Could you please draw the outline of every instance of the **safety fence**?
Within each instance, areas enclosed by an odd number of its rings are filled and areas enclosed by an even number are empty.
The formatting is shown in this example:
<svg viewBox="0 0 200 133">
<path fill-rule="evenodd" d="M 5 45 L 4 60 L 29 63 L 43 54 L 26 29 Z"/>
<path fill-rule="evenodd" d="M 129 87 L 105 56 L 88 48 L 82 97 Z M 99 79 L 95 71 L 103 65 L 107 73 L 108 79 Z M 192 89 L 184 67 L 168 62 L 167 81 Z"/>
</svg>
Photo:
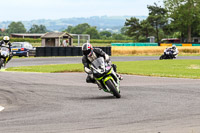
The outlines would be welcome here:
<svg viewBox="0 0 200 133">
<path fill-rule="evenodd" d="M 47 56 L 82 56 L 82 51 L 81 47 L 36 47 L 36 55 L 35 55 L 36 57 Z M 111 55 L 111 47 L 97 47 L 100 48 L 109 55 Z"/>
</svg>

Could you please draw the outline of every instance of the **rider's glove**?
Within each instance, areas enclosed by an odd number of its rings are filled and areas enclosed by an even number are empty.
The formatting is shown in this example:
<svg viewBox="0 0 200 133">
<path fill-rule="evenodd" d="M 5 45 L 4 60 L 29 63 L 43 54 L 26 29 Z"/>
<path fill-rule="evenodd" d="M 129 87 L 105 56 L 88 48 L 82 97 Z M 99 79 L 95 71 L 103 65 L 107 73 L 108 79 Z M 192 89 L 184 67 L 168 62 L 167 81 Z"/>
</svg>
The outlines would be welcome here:
<svg viewBox="0 0 200 133">
<path fill-rule="evenodd" d="M 112 62 L 110 61 L 107 63 L 110 65 L 112 65 Z"/>
<path fill-rule="evenodd" d="M 92 74 L 92 71 L 88 68 L 86 67 L 84 68 L 86 73 L 91 74 Z"/>
<path fill-rule="evenodd" d="M 106 53 L 105 56 L 105 61 L 108 62 L 110 61 L 110 59 L 108 55 Z"/>
</svg>

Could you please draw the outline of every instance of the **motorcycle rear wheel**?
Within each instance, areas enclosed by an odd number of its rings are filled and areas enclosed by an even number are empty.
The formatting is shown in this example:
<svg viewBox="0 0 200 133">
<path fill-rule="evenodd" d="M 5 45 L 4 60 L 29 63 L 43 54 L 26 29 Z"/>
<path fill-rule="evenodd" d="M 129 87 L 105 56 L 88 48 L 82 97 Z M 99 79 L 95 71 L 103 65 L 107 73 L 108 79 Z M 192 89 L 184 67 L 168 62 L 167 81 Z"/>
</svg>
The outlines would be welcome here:
<svg viewBox="0 0 200 133">
<path fill-rule="evenodd" d="M 111 91 L 113 92 L 113 94 L 116 98 L 120 98 L 121 96 L 119 92 L 118 92 L 111 79 L 110 78 L 107 82 L 106 80 L 106 84 Z"/>
</svg>

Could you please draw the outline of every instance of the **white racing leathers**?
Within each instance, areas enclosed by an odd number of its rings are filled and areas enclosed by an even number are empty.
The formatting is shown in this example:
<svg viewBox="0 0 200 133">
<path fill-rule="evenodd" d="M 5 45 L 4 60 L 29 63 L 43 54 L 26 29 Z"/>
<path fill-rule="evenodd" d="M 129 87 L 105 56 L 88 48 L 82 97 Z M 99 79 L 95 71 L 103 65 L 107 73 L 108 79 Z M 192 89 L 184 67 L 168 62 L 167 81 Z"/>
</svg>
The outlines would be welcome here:
<svg viewBox="0 0 200 133">
<path fill-rule="evenodd" d="M 164 51 L 164 54 L 171 55 L 169 54 L 173 54 L 175 58 L 177 57 L 179 52 L 177 48 L 176 49 L 172 49 L 170 46 L 170 48 L 166 48 Z"/>
</svg>

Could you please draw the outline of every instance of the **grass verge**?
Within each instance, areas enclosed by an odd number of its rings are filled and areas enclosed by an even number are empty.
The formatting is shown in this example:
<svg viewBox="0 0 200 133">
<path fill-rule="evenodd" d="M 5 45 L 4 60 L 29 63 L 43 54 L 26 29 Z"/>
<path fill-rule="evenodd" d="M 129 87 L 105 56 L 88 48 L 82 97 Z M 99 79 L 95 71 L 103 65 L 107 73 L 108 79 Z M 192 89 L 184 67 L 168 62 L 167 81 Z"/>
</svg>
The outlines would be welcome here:
<svg viewBox="0 0 200 133">
<path fill-rule="evenodd" d="M 83 72 L 83 68 L 82 64 L 59 64 L 57 65 L 47 65 L 31 66 L 26 66 L 16 67 L 12 67 L 5 70 L 7 71 L 11 71 L 26 72 L 34 72 L 47 73 L 51 73 L 66 72 Z"/>
<path fill-rule="evenodd" d="M 166 77 L 185 78 L 200 79 L 200 60 L 154 60 L 150 61 L 142 61 L 122 62 L 112 62 L 117 65 L 117 69 L 119 73 L 123 74 L 138 75 L 153 76 Z M 29 66 L 15 67 L 6 69 L 6 71 L 10 71 L 29 72 L 35 72 L 48 73 L 69 72 L 83 72 L 83 65 L 81 64 L 62 64 L 60 65 L 49 65 L 33 66 Z"/>
</svg>

